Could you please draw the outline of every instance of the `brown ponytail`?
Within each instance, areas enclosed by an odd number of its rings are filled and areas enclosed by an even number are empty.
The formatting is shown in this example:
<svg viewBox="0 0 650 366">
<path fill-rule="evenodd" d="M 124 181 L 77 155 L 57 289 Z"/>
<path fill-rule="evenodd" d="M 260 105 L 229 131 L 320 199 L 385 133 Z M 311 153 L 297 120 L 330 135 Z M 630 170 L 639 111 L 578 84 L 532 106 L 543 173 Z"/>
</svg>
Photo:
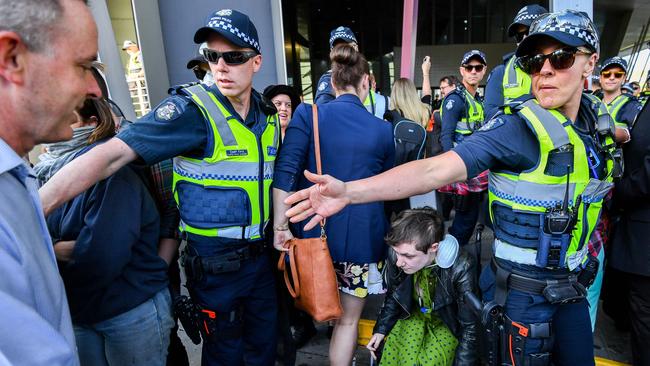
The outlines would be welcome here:
<svg viewBox="0 0 650 366">
<path fill-rule="evenodd" d="M 332 80 L 337 89 L 346 89 L 348 86 L 357 89 L 364 75 L 369 74 L 369 66 L 363 54 L 357 51 L 350 45 L 346 43 L 341 43 L 334 47 L 330 53 L 330 57 L 332 65 Z"/>
</svg>

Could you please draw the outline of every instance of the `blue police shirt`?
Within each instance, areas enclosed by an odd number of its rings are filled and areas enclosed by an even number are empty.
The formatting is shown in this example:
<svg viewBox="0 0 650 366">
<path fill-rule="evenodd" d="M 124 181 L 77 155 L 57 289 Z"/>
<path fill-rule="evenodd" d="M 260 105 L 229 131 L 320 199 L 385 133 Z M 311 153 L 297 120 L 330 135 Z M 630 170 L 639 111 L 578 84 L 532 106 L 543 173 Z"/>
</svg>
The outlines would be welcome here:
<svg viewBox="0 0 650 366">
<path fill-rule="evenodd" d="M 317 105 L 321 105 L 331 101 L 336 98 L 335 93 L 332 87 L 331 82 L 331 70 L 329 70 L 321 76 L 318 82 L 317 87 L 316 95 L 314 101 Z"/>
<path fill-rule="evenodd" d="M 465 139 L 464 135 L 455 133 L 457 122 L 467 115 L 465 98 L 458 93 L 454 92 L 450 92 L 444 99 L 440 107 L 445 110 L 441 113 L 442 117 L 441 133 L 440 140 L 444 153 L 452 149 L 454 142 L 459 143 Z"/>
<path fill-rule="evenodd" d="M 164 100 L 152 111 L 141 118 L 129 128 L 119 133 L 116 137 L 123 141 L 138 154 L 148 166 L 180 155 L 186 155 L 193 158 L 201 159 L 211 153 L 213 147 L 208 145 L 208 130 L 205 119 L 196 105 L 186 95 L 174 94 Z M 266 125 L 266 118 L 262 113 L 259 106 L 260 98 L 256 91 L 252 94 L 249 113 L 244 120 L 237 112 L 228 99 L 213 85 L 208 88 L 232 115 L 253 130 L 257 135 L 261 135 Z"/>
</svg>

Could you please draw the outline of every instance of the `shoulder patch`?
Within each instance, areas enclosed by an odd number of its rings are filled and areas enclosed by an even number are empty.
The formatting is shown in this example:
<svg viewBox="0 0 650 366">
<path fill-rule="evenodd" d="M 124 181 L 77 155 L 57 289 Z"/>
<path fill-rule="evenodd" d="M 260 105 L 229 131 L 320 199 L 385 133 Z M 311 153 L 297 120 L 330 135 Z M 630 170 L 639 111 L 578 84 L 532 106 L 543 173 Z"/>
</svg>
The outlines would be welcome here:
<svg viewBox="0 0 650 366">
<path fill-rule="evenodd" d="M 327 87 L 327 82 L 323 81 L 319 84 L 318 89 L 320 91 L 324 91 Z"/>
<path fill-rule="evenodd" d="M 454 104 L 454 100 L 450 98 L 447 102 L 445 106 L 445 107 L 447 110 L 451 110 L 453 108 Z"/>
<path fill-rule="evenodd" d="M 156 108 L 155 115 L 155 119 L 158 121 L 168 121 L 173 120 L 179 117 L 181 113 L 178 106 L 172 101 L 167 101 Z"/>
<path fill-rule="evenodd" d="M 479 130 L 480 131 L 487 131 L 495 129 L 504 125 L 504 123 L 503 119 L 499 117 L 495 117 L 490 120 L 483 125 Z"/>
</svg>

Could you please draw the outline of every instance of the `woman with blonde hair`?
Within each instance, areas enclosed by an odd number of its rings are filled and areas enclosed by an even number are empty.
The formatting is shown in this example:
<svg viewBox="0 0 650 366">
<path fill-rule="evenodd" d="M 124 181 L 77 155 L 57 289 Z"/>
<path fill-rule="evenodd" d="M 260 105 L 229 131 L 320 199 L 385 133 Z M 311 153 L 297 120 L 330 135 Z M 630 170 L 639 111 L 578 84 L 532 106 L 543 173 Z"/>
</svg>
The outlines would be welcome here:
<svg viewBox="0 0 650 366">
<path fill-rule="evenodd" d="M 393 85 L 391 92 L 390 101 L 389 105 L 390 109 L 384 116 L 385 119 L 394 123 L 404 118 L 420 123 L 425 128 L 430 118 L 431 113 L 427 105 L 421 102 L 414 84 L 410 79 L 404 78 L 399 78 Z"/>
</svg>

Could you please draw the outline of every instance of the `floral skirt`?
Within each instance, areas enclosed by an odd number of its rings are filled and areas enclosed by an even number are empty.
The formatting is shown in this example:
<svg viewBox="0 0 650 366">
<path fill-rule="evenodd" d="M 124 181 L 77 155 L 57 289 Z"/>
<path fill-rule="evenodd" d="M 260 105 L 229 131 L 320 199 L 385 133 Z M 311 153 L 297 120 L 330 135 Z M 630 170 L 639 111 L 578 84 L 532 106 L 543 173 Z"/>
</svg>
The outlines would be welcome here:
<svg viewBox="0 0 650 366">
<path fill-rule="evenodd" d="M 339 290 L 343 292 L 360 298 L 364 298 L 370 294 L 382 294 L 386 292 L 381 275 L 384 263 L 381 261 L 377 263 L 365 263 L 365 264 L 349 262 L 334 262 L 334 267 L 337 277 Z"/>
</svg>

